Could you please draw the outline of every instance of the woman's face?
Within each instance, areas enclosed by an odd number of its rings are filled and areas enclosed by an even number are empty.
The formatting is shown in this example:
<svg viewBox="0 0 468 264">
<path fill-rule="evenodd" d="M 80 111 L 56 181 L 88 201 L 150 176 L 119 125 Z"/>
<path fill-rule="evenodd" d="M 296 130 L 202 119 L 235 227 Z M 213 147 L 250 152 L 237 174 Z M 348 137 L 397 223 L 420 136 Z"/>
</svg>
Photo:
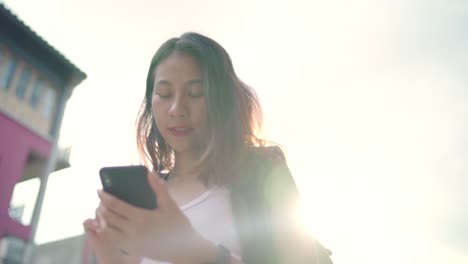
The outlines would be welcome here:
<svg viewBox="0 0 468 264">
<path fill-rule="evenodd" d="M 196 151 L 203 142 L 206 137 L 207 131 L 207 117 L 202 74 L 200 67 L 192 56 L 174 52 L 160 63 L 155 70 L 154 88 L 152 98 L 152 109 L 157 127 L 167 144 L 173 148 L 175 152 L 191 152 Z"/>
</svg>

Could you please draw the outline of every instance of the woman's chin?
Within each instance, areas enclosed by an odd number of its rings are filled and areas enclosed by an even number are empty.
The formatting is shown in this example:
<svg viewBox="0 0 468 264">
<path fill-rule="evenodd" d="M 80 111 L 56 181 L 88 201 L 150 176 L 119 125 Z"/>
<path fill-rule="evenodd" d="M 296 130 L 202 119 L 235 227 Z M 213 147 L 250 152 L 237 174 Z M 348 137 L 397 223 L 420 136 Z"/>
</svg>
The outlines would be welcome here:
<svg viewBox="0 0 468 264">
<path fill-rule="evenodd" d="M 193 145 L 187 144 L 170 144 L 171 147 L 175 153 L 192 153 L 196 151 L 196 149 Z"/>
</svg>

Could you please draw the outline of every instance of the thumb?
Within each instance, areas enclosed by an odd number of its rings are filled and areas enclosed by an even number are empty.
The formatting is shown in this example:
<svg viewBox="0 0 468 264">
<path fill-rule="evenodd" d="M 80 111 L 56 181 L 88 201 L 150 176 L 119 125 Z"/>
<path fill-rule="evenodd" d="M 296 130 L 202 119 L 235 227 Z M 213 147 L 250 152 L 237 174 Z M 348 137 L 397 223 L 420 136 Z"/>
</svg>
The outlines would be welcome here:
<svg viewBox="0 0 468 264">
<path fill-rule="evenodd" d="M 155 193 L 157 200 L 157 206 L 160 207 L 164 207 L 169 205 L 173 203 L 173 201 L 169 193 L 166 185 L 163 179 L 162 179 L 156 174 L 152 172 L 148 174 L 148 181 L 150 186 Z"/>
</svg>

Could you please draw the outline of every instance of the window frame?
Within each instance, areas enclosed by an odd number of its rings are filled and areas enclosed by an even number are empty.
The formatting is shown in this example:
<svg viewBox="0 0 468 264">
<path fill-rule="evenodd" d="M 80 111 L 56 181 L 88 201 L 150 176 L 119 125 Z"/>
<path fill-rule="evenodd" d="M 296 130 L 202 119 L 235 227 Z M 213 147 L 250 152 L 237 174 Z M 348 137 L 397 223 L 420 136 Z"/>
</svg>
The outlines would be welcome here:
<svg viewBox="0 0 468 264">
<path fill-rule="evenodd" d="M 8 60 L 3 71 L 2 75 L 3 75 L 2 79 L 3 85 L 3 89 L 6 91 L 10 91 L 11 87 L 16 75 L 18 67 L 18 61 L 15 57 L 10 55 L 7 59 Z"/>
<path fill-rule="evenodd" d="M 28 89 L 30 83 L 32 78 L 31 78 L 33 73 L 31 68 L 25 63 L 23 63 L 23 67 L 21 67 L 21 71 L 18 82 L 17 81 L 15 92 L 17 98 L 20 99 L 24 99 Z"/>
</svg>

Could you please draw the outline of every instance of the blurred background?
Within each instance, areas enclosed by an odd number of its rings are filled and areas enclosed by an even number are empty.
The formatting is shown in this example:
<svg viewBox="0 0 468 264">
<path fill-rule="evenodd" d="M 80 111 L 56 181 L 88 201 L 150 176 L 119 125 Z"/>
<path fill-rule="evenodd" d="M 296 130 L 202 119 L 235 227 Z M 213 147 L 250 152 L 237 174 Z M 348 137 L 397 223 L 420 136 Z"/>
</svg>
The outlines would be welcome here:
<svg viewBox="0 0 468 264">
<path fill-rule="evenodd" d="M 35 263 L 90 263 L 89 251 L 83 239 L 82 220 L 93 215 L 98 201 L 95 190 L 101 187 L 97 171 L 103 166 L 139 163 L 134 140 L 134 121 L 144 93 L 146 74 L 152 55 L 163 41 L 187 31 L 196 31 L 210 36 L 226 48 L 240 77 L 257 91 L 265 111 L 264 136 L 284 146 L 290 167 L 299 186 L 302 197 L 301 219 L 305 229 L 332 250 L 334 263 L 403 263 L 468 263 L 468 122 L 468 0 L 343 0 L 313 1 L 286 0 L 186 1 L 135 0 L 131 1 L 101 0 L 8 0 L 1 2 L 3 19 L 0 35 L 0 230 L 0 258 L 14 260 L 25 254 Z"/>
</svg>

